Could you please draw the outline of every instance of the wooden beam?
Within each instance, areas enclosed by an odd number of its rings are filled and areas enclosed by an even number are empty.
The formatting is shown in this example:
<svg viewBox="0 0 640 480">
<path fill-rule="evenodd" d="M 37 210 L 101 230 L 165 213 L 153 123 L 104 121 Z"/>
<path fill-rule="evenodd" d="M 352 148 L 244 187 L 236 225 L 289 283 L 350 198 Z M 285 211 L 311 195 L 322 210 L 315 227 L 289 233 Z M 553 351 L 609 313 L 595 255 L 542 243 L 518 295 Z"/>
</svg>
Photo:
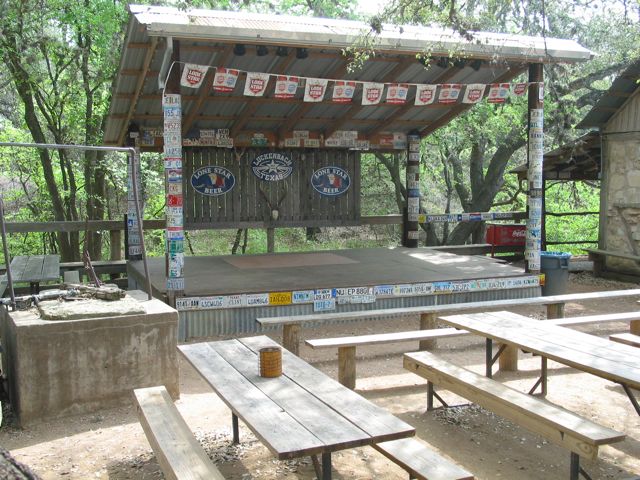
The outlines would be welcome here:
<svg viewBox="0 0 640 480">
<path fill-rule="evenodd" d="M 333 124 L 329 129 L 325 130 L 324 135 L 325 138 L 330 137 L 333 133 L 341 128 L 344 124 L 348 122 L 365 107 L 361 105 L 352 105 L 351 107 L 341 119 Z M 382 79 L 379 83 L 386 83 L 396 79 L 396 77 L 416 61 L 415 57 L 406 58 L 401 61 L 386 75 Z"/>
<path fill-rule="evenodd" d="M 415 94 L 413 97 L 407 99 L 406 103 L 397 109 L 388 117 L 383 120 L 378 122 L 378 126 L 366 133 L 370 137 L 375 135 L 386 128 L 393 123 L 397 123 L 397 119 L 405 114 L 414 107 Z M 444 71 L 432 81 L 428 84 L 440 84 L 445 83 L 456 74 L 460 72 L 463 67 L 452 66 Z M 423 105 L 418 108 L 424 107 Z"/>
<path fill-rule="evenodd" d="M 285 132 L 291 131 L 293 128 L 306 113 L 318 103 L 316 102 L 307 102 L 302 105 L 295 111 L 293 113 L 288 121 L 279 129 L 278 134 L 281 139 Z M 327 78 L 340 78 L 346 73 L 349 62 L 343 59 L 338 65 L 327 74 Z M 326 97 L 327 92 L 325 92 Z"/>
<path fill-rule="evenodd" d="M 247 103 L 243 111 L 238 119 L 234 124 L 229 135 L 233 138 L 246 124 L 255 112 L 261 103 L 260 100 L 268 100 L 269 97 L 264 98 L 252 97 L 245 97 L 244 99 Z M 280 61 L 271 69 L 273 74 L 281 74 L 285 72 L 286 68 L 291 64 L 295 57 L 295 50 L 292 48 L 286 57 L 281 57 Z"/>
<path fill-rule="evenodd" d="M 190 111 L 183 123 L 182 130 L 183 135 L 186 135 L 195 121 L 204 101 L 210 94 L 212 90 L 215 73 L 215 68 L 209 68 L 195 100 L 190 107 Z M 215 59 L 217 65 L 222 66 L 225 64 L 232 53 L 233 48 L 231 45 L 227 45 L 221 54 L 220 59 Z"/>
<path fill-rule="evenodd" d="M 129 123 L 134 113 L 138 101 L 138 97 L 143 89 L 149 68 L 154 56 L 158 42 L 157 37 L 153 37 L 151 41 L 151 46 L 147 51 L 143 63 L 143 67 L 140 74 L 137 78 L 136 86 L 134 92 L 134 97 L 130 104 L 126 119 L 124 121 L 118 137 L 118 144 L 122 145 L 129 127 Z"/>
<path fill-rule="evenodd" d="M 119 74 L 123 76 L 134 76 L 138 77 L 139 76 L 143 73 L 143 70 L 133 69 L 122 69 L 124 70 L 120 70 Z M 147 70 L 145 74 L 147 77 L 152 76 L 157 76 L 160 72 L 156 70 Z"/>
<path fill-rule="evenodd" d="M 420 131 L 420 136 L 423 137 L 427 136 L 439 128 L 448 123 L 454 118 L 474 106 L 476 104 L 468 104 L 460 103 L 452 107 L 450 111 Z M 509 81 L 527 70 L 527 66 L 522 66 L 509 70 L 491 82 L 492 83 L 500 83 Z"/>
</svg>

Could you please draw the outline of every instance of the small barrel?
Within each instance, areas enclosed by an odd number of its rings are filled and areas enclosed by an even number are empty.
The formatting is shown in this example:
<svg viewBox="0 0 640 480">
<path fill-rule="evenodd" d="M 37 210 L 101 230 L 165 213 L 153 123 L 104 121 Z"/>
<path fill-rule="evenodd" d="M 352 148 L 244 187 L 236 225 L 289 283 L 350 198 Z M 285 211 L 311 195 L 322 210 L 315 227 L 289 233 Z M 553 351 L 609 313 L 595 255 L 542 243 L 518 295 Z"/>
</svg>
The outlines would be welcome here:
<svg viewBox="0 0 640 480">
<path fill-rule="evenodd" d="M 282 375 L 282 352 L 280 347 L 266 347 L 259 350 L 259 373 L 261 377 L 273 378 Z"/>
</svg>

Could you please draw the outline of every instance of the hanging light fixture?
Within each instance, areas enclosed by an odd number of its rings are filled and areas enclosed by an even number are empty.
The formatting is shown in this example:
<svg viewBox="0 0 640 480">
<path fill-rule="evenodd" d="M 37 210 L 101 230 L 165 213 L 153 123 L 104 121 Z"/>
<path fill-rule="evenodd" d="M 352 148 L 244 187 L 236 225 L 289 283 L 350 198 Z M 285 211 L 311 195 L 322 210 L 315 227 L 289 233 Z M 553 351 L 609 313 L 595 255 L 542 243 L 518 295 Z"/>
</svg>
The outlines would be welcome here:
<svg viewBox="0 0 640 480">
<path fill-rule="evenodd" d="M 308 56 L 308 50 L 305 48 L 297 48 L 296 51 L 296 58 L 299 59 L 306 59 Z"/>
<path fill-rule="evenodd" d="M 477 59 L 472 62 L 471 62 L 470 66 L 473 70 L 478 71 L 479 71 L 483 63 L 483 61 L 479 59 Z"/>
<path fill-rule="evenodd" d="M 283 46 L 278 46 L 276 50 L 276 55 L 280 57 L 284 57 L 288 56 L 288 48 Z"/>
<path fill-rule="evenodd" d="M 256 52 L 259 57 L 268 55 L 269 52 L 267 46 L 263 45 L 258 45 L 256 48 Z"/>
<path fill-rule="evenodd" d="M 233 52 L 235 56 L 241 56 L 245 55 L 246 51 L 246 48 L 244 44 L 235 44 L 234 49 L 233 47 Z"/>
</svg>

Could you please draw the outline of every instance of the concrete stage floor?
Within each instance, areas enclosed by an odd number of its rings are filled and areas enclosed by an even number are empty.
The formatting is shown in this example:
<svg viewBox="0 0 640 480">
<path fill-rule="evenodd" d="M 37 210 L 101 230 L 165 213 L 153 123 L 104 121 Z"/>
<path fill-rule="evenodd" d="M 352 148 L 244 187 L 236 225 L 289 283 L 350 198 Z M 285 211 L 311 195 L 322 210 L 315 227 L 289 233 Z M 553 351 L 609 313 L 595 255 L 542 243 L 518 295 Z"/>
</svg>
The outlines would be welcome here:
<svg viewBox="0 0 640 480">
<path fill-rule="evenodd" d="M 459 255 L 423 248 L 412 249 L 397 247 L 392 248 L 357 249 L 298 253 L 277 253 L 273 254 L 185 257 L 184 271 L 187 296 L 221 295 L 330 288 L 461 280 L 487 279 L 520 276 L 524 274 L 524 270 L 487 257 Z M 158 297 L 166 291 L 165 280 L 165 258 L 149 258 L 149 266 L 154 292 Z M 139 283 L 145 277 L 141 260 L 130 264 L 131 272 Z"/>
</svg>

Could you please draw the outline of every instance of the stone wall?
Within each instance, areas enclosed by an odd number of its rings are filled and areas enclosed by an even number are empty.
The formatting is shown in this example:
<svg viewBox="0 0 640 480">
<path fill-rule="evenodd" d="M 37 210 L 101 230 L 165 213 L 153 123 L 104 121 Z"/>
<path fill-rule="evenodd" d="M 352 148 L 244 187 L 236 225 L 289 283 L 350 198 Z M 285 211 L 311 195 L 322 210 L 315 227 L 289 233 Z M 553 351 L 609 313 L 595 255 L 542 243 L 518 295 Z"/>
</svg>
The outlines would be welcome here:
<svg viewBox="0 0 640 480">
<path fill-rule="evenodd" d="M 612 251 L 638 255 L 640 251 L 640 139 L 634 136 L 613 135 L 607 138 L 605 152 L 606 183 L 603 187 L 602 194 L 606 196 L 605 211 L 603 217 L 605 222 L 604 229 L 604 249 Z M 640 274 L 640 266 L 635 261 L 619 258 L 609 257 L 606 264 L 607 268 L 636 274 Z"/>
</svg>

